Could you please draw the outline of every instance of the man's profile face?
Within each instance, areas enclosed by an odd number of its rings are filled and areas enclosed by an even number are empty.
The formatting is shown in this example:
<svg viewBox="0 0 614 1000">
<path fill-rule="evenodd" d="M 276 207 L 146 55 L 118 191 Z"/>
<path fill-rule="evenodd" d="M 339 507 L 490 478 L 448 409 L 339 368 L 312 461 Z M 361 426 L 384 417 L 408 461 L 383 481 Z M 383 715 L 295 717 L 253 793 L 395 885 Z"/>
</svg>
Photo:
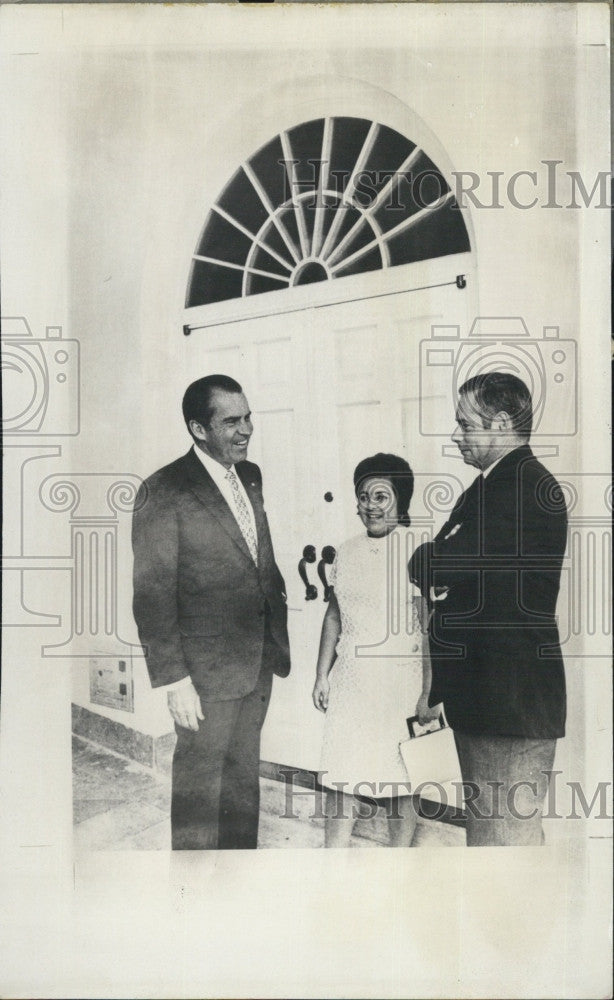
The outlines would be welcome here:
<svg viewBox="0 0 614 1000">
<path fill-rule="evenodd" d="M 191 428 L 197 439 L 197 445 L 204 451 L 227 468 L 246 459 L 249 441 L 253 432 L 250 409 L 246 398 L 242 393 L 232 393 L 217 389 L 212 392 L 211 402 L 214 409 L 213 415 L 207 428 L 195 421 L 191 421 Z"/>
<path fill-rule="evenodd" d="M 483 418 L 472 392 L 459 393 L 459 400 L 456 412 L 456 428 L 452 435 L 452 439 L 459 449 L 466 464 L 472 465 L 482 470 L 486 469 L 499 456 L 500 434 L 497 429 L 485 427 L 483 423 L 489 423 L 488 419 Z"/>
</svg>

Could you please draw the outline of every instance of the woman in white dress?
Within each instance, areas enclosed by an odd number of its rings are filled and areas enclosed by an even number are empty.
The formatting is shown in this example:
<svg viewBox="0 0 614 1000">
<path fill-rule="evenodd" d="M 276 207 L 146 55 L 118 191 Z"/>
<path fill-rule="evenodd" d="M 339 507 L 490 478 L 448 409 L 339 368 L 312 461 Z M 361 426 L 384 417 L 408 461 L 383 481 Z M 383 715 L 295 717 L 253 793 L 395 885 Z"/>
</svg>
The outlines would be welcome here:
<svg viewBox="0 0 614 1000">
<path fill-rule="evenodd" d="M 326 789 L 325 847 L 348 847 L 355 819 L 361 815 L 358 796 L 386 807 L 391 847 L 411 846 L 417 819 L 410 782 L 399 751 L 399 742 L 408 737 L 406 718 L 416 714 L 423 723 L 435 715 L 428 705 L 431 678 L 424 599 L 407 579 L 409 507 L 413 490 L 413 474 L 407 462 L 398 456 L 380 453 L 359 463 L 353 475 L 358 513 L 366 531 L 339 546 L 331 575 L 331 595 L 322 628 L 313 700 L 317 709 L 326 713 L 320 773 L 321 783 Z"/>
</svg>

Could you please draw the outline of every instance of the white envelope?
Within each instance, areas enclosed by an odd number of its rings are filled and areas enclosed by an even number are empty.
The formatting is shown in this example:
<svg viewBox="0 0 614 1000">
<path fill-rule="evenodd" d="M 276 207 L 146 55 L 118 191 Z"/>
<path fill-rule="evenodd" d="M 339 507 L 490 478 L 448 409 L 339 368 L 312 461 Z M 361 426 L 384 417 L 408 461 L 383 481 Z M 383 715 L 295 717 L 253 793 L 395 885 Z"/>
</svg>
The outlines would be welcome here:
<svg viewBox="0 0 614 1000">
<path fill-rule="evenodd" d="M 416 790 L 419 786 L 430 782 L 442 785 L 452 781 L 461 781 L 461 775 L 453 732 L 447 724 L 442 706 L 437 706 L 439 710 L 439 718 L 427 726 L 420 726 L 416 718 L 408 719 L 409 730 L 417 734 L 399 743 L 399 747 L 411 784 L 412 791 Z"/>
</svg>

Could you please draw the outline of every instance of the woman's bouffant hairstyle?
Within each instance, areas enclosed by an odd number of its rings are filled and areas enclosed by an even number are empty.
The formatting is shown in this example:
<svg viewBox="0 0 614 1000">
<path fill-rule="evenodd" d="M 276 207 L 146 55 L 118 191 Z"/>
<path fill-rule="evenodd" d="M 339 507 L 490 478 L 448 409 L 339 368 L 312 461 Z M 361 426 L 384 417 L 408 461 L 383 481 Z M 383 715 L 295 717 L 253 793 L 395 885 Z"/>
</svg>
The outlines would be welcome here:
<svg viewBox="0 0 614 1000">
<path fill-rule="evenodd" d="M 411 523 L 408 511 L 414 489 L 414 475 L 407 461 L 395 454 L 377 453 L 376 455 L 363 459 L 356 467 L 353 477 L 355 492 L 358 497 L 362 483 L 369 478 L 381 478 L 390 481 L 397 498 L 398 512 L 398 523 L 407 526 Z"/>
</svg>

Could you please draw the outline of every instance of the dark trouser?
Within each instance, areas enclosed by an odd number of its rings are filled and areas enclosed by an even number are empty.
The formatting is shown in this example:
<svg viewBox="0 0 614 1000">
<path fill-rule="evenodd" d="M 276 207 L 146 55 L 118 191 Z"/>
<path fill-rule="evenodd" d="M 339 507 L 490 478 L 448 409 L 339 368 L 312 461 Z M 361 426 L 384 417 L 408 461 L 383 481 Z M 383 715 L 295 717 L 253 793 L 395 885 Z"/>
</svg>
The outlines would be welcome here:
<svg viewBox="0 0 614 1000">
<path fill-rule="evenodd" d="M 556 743 L 555 739 L 540 740 L 517 737 L 468 735 L 455 731 L 455 738 L 464 787 L 468 846 L 538 846 L 543 844 L 542 815 L 543 805 L 553 765 Z"/>
<path fill-rule="evenodd" d="M 255 689 L 243 698 L 216 702 L 202 702 L 204 721 L 200 722 L 198 732 L 176 726 L 177 743 L 173 760 L 171 814 L 172 850 L 245 849 L 257 847 L 260 795 L 259 786 L 260 737 L 270 698 L 272 683 L 272 672 L 268 666 L 263 666 Z"/>
</svg>

